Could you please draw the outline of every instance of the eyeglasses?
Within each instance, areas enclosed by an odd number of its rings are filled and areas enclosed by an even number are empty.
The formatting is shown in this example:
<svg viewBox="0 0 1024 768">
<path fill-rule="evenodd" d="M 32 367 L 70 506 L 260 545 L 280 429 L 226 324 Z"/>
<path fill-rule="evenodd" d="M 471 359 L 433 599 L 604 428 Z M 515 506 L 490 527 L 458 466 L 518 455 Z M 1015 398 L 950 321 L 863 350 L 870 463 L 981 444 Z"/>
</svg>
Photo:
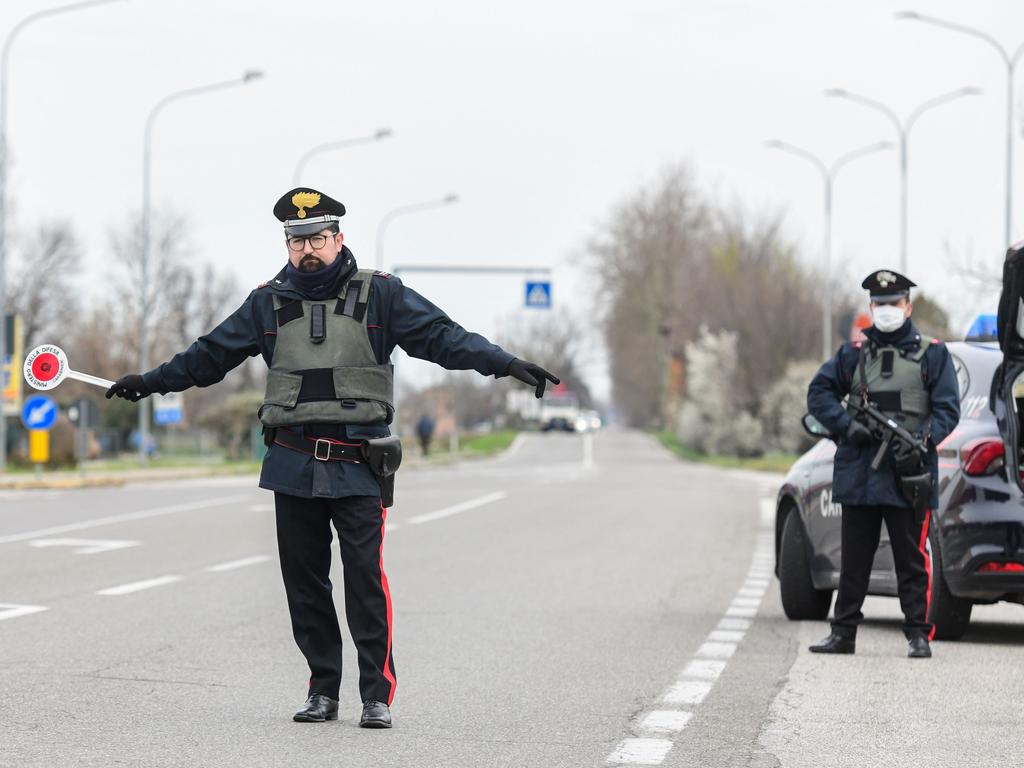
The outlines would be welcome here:
<svg viewBox="0 0 1024 768">
<path fill-rule="evenodd" d="M 295 237 L 285 238 L 289 249 L 295 252 L 303 251 L 305 242 L 308 241 L 312 249 L 317 250 L 325 246 L 327 242 L 328 237 L 335 237 L 334 232 L 330 235 L 316 234 L 306 237 Z"/>
</svg>

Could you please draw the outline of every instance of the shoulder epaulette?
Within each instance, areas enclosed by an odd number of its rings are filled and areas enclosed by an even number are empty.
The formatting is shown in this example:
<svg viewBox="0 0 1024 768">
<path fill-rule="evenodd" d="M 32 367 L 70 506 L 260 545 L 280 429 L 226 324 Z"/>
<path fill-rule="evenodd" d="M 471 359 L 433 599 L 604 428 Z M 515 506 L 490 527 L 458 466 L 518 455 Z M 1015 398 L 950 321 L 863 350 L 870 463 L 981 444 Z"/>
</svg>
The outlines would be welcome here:
<svg viewBox="0 0 1024 768">
<path fill-rule="evenodd" d="M 942 343 L 941 340 L 933 338 L 931 341 L 932 346 L 933 345 L 938 345 Z"/>
<path fill-rule="evenodd" d="M 393 276 L 389 273 L 384 271 L 379 270 L 375 270 L 373 273 L 374 276 L 381 277 L 385 279 L 389 279 Z"/>
</svg>

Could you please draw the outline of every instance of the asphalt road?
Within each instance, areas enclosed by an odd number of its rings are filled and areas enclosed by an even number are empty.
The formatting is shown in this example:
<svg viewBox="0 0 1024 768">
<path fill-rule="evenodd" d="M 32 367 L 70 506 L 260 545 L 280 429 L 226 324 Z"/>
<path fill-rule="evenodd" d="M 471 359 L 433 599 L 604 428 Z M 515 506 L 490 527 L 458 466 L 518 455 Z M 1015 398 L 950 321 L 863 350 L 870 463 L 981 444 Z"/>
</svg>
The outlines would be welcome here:
<svg viewBox="0 0 1024 768">
<path fill-rule="evenodd" d="M 289 717 L 305 698 L 308 672 L 291 636 L 275 548 L 272 495 L 255 487 L 255 478 L 210 479 L 65 491 L 0 491 L 0 766 L 283 766 L 300 765 L 437 766 L 753 766 L 990 765 L 1019 758 L 1024 692 L 1024 609 L 1008 605 L 978 609 L 971 633 L 960 643 L 936 644 L 932 661 L 905 660 L 895 600 L 871 599 L 855 658 L 811 657 L 805 646 L 827 632 L 827 625 L 786 622 L 781 613 L 766 527 L 777 478 L 680 463 L 644 434 L 607 432 L 591 436 L 529 435 L 500 459 L 400 472 L 397 504 L 389 513 L 385 561 L 394 601 L 397 684 L 392 731 L 359 730 L 356 675 L 346 673 L 337 723 L 296 724 Z M 354 673 L 356 660 L 349 644 L 344 665 Z"/>
</svg>

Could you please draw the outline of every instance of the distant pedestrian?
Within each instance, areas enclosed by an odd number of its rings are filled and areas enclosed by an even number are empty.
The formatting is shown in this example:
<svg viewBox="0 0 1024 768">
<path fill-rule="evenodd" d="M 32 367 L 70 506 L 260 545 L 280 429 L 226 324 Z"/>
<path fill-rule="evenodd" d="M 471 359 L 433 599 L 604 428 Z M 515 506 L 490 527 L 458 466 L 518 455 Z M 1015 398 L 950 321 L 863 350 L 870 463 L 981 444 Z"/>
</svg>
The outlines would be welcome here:
<svg viewBox="0 0 1024 768">
<path fill-rule="evenodd" d="M 424 457 L 428 455 L 430 444 L 435 428 L 435 420 L 428 414 L 424 413 L 417 422 L 415 430 L 420 443 L 422 454 Z"/>
<path fill-rule="evenodd" d="M 392 604 L 382 559 L 386 509 L 391 504 L 401 449 L 388 430 L 394 414 L 392 352 L 397 345 L 411 356 L 431 361 L 451 370 L 475 369 L 483 375 L 512 376 L 535 388 L 536 397 L 542 397 L 546 383 L 560 380 L 538 366 L 521 360 L 453 322 L 440 309 L 387 273 L 359 270 L 338 226 L 345 209 L 341 203 L 313 189 L 297 188 L 281 196 L 273 214 L 283 223 L 287 262 L 274 278 L 251 292 L 238 310 L 189 348 L 153 370 L 120 378 L 106 393 L 130 400 L 214 384 L 250 356 L 261 355 L 269 368 L 265 397 L 258 411 L 268 448 L 259 485 L 275 492 L 278 547 L 294 637 L 309 666 L 308 700 L 293 717 L 302 723 L 337 719 L 342 659 L 342 641 L 330 581 L 332 525 L 337 529 L 343 565 L 347 622 L 357 651 L 363 727 L 390 728 L 396 677 L 392 653 Z"/>
<path fill-rule="evenodd" d="M 830 635 L 808 649 L 815 653 L 852 654 L 883 521 L 888 530 L 904 617 L 903 629 L 909 643 L 908 656 L 921 659 L 932 656 L 929 643 L 935 631 L 927 619 L 932 585 L 931 565 L 927 544 L 932 509 L 938 504 L 938 471 L 936 445 L 946 438 L 958 424 L 960 412 L 957 379 L 948 349 L 940 341 L 922 336 L 911 321 L 910 289 L 916 284 L 892 270 L 879 270 L 866 277 L 861 286 L 869 291 L 873 326 L 864 329 L 865 340 L 846 343 L 821 367 L 809 386 L 807 402 L 810 413 L 838 438 L 831 500 L 842 505 L 840 578 Z M 893 448 L 875 470 L 871 465 L 882 443 L 857 414 L 859 404 L 870 404 L 927 445 L 927 461 L 915 451 Z"/>
</svg>

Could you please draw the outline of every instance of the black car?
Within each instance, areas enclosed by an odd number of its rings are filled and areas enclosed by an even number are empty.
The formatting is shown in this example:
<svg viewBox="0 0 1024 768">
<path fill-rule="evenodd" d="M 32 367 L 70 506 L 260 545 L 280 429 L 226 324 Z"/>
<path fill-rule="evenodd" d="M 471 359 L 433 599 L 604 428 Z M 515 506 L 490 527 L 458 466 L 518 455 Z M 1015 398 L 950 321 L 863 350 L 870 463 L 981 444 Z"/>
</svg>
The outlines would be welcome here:
<svg viewBox="0 0 1024 768">
<path fill-rule="evenodd" d="M 967 631 L 973 605 L 1006 601 L 1024 604 L 1024 492 L 1019 481 L 1018 448 L 1012 427 L 1021 433 L 1015 390 L 1022 391 L 1017 377 L 1024 373 L 1024 354 L 1017 369 L 1007 363 L 997 343 L 953 342 L 948 344 L 957 372 L 961 399 L 961 422 L 938 448 L 940 507 L 933 512 L 926 545 L 930 554 L 932 579 L 929 621 L 935 625 L 937 638 L 958 639 Z M 823 439 L 801 457 L 788 473 L 778 495 L 775 526 L 776 564 L 784 610 L 789 619 L 826 619 L 839 578 L 842 509 L 830 500 L 835 444 L 831 439 Z M 897 585 L 890 545 L 884 525 L 870 580 L 869 595 L 897 596 Z M 1009 445 L 1011 461 L 1005 461 Z M 1010 419 L 996 414 L 1011 413 Z"/>
</svg>

